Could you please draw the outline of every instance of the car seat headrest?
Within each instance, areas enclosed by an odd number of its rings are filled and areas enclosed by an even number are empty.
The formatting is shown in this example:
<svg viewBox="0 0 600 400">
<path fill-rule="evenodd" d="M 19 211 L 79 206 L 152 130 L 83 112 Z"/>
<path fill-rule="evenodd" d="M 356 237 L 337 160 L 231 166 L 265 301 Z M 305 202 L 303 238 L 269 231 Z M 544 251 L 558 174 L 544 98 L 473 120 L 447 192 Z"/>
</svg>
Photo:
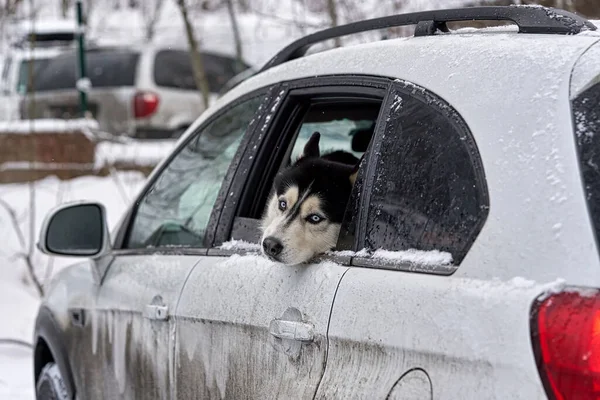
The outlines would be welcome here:
<svg viewBox="0 0 600 400">
<path fill-rule="evenodd" d="M 364 128 L 355 129 L 351 132 L 352 138 L 351 145 L 352 151 L 364 153 L 367 149 L 373 135 L 374 131 L 375 123 L 373 123 L 370 127 Z"/>
</svg>

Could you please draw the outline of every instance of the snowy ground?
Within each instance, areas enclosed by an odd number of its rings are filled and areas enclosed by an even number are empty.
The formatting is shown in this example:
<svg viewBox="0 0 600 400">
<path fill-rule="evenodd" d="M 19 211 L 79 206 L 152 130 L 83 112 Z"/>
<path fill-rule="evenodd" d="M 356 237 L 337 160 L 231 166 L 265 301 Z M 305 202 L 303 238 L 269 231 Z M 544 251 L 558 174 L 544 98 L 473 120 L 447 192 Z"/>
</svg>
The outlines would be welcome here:
<svg viewBox="0 0 600 400">
<path fill-rule="evenodd" d="M 107 208 L 109 226 L 114 226 L 141 187 L 146 178 L 140 173 L 118 173 L 110 177 L 83 177 L 68 181 L 60 181 L 55 178 L 47 178 L 32 185 L 26 184 L 0 185 L 0 199 L 8 203 L 16 212 L 25 241 L 29 242 L 29 204 L 31 193 L 33 188 L 35 206 L 33 215 L 35 220 L 35 234 L 39 231 L 44 215 L 53 207 L 62 202 L 77 200 L 92 200 L 102 202 Z M 23 251 L 6 210 L 0 206 L 0 236 L 2 240 L 0 247 L 0 313 L 3 321 L 0 325 L 0 342 L 2 338 L 19 339 L 31 343 L 34 321 L 39 301 L 33 286 L 25 281 L 25 265 L 15 255 Z M 34 396 L 32 373 L 32 351 L 25 347 L 0 343 L 0 399 L 31 400 Z M 52 274 L 73 261 L 65 258 L 52 260 L 36 252 L 33 257 L 37 268 L 37 275 L 46 282 Z"/>
</svg>

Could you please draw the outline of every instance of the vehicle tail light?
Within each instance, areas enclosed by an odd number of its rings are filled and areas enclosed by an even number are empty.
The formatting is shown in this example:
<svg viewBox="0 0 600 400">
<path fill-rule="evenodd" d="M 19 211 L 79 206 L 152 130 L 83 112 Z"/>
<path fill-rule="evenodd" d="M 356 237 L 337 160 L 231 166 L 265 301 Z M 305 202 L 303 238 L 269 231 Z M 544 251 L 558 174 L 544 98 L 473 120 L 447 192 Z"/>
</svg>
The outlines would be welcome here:
<svg viewBox="0 0 600 400">
<path fill-rule="evenodd" d="M 155 113 L 158 108 L 159 102 L 159 98 L 157 94 L 150 92 L 137 92 L 134 97 L 134 118 L 142 118 L 150 116 Z"/>
<path fill-rule="evenodd" d="M 534 303 L 532 311 L 532 341 L 537 360 L 538 368 L 548 396 L 557 400 L 583 400 L 600 399 L 600 291 L 593 289 L 587 289 L 580 291 L 571 289 L 539 299 Z"/>
</svg>

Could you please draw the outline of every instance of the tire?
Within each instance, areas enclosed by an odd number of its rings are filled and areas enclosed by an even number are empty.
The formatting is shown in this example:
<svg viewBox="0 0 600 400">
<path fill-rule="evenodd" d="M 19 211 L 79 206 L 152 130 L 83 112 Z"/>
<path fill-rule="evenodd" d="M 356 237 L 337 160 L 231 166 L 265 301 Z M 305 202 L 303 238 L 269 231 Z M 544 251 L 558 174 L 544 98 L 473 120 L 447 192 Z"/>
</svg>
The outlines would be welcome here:
<svg viewBox="0 0 600 400">
<path fill-rule="evenodd" d="M 68 393 L 62 376 L 58 367 L 55 363 L 51 362 L 46 364 L 42 370 L 36 384 L 36 399 L 41 400 L 68 400 Z"/>
</svg>

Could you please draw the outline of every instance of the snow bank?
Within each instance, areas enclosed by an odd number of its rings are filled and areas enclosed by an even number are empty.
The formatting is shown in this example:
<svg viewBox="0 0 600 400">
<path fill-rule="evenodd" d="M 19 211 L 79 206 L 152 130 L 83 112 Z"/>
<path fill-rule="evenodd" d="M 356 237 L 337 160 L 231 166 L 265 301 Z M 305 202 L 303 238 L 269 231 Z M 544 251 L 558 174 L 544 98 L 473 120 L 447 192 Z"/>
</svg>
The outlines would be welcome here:
<svg viewBox="0 0 600 400">
<path fill-rule="evenodd" d="M 81 132 L 84 132 L 91 129 L 98 129 L 98 125 L 97 121 L 89 119 L 74 119 L 70 120 L 54 119 L 37 119 L 35 120 L 26 120 L 0 121 L 0 134 L 5 133 L 20 133 L 27 134 L 32 132 L 39 133 Z"/>
<path fill-rule="evenodd" d="M 146 166 L 152 166 L 156 165 L 170 154 L 178 141 L 174 140 L 139 140 L 131 140 L 123 143 L 111 142 L 101 142 L 96 146 L 95 163 L 98 168 L 104 165 L 113 165 L 119 163 L 123 163 Z"/>
</svg>

